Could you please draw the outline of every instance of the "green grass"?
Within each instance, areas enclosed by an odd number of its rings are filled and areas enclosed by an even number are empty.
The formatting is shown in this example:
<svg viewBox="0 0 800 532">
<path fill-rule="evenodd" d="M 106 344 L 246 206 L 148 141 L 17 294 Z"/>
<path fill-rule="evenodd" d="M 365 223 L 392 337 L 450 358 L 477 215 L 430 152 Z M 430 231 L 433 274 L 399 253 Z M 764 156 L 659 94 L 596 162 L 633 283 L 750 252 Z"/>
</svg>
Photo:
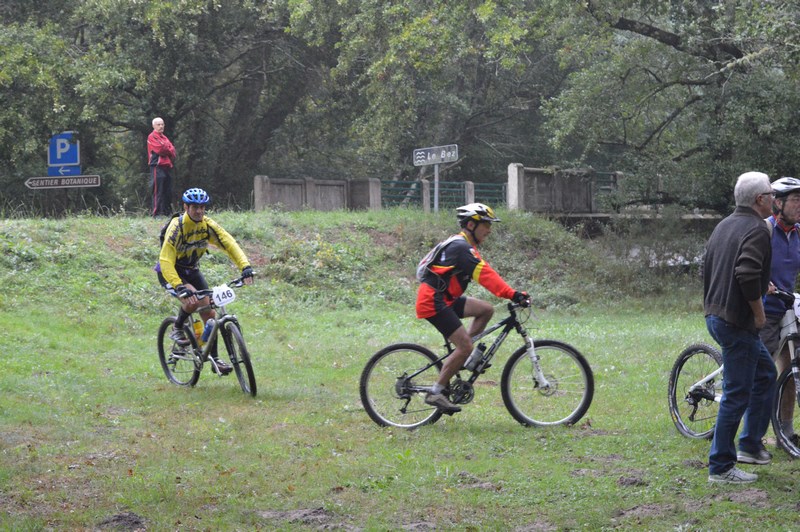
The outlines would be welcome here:
<svg viewBox="0 0 800 532">
<path fill-rule="evenodd" d="M 157 286 L 153 271 L 159 222 L 146 218 L 77 217 L 60 220 L 7 220 L 0 222 L 0 310 L 4 316 L 0 340 L 4 361 L 0 387 L 0 528 L 20 530 L 146 527 L 150 530 L 349 529 L 561 529 L 640 528 L 662 530 L 794 529 L 800 525 L 796 512 L 798 464 L 776 449 L 774 464 L 756 469 L 762 478 L 748 487 L 718 487 L 707 484 L 707 442 L 684 439 L 674 429 L 667 410 L 666 389 L 670 366 L 686 343 L 707 339 L 696 278 L 656 278 L 639 271 L 636 297 L 623 295 L 631 273 L 605 260 L 572 235 L 540 219 L 506 213 L 483 254 L 509 280 L 535 294 L 537 321 L 527 323 L 535 337 L 564 340 L 584 352 L 596 373 L 594 404 L 578 427 L 542 429 L 523 428 L 504 410 L 498 382 L 513 345 L 508 344 L 493 367 L 478 383 L 475 400 L 459 414 L 413 432 L 376 427 L 360 407 L 358 375 L 371 354 L 392 341 L 417 341 L 436 349 L 440 341 L 430 326 L 413 318 L 414 263 L 435 240 L 450 231 L 448 218 L 400 210 L 375 213 L 218 213 L 215 217 L 241 241 L 259 274 L 256 286 L 239 289 L 231 310 L 239 316 L 254 361 L 259 393 L 255 399 L 241 393 L 232 377 L 216 378 L 207 368 L 194 390 L 168 384 L 155 355 L 155 331 L 174 305 Z M 217 252 L 203 263 L 210 282 L 226 281 L 237 274 Z M 491 296 L 472 286 L 472 295 Z"/>
</svg>

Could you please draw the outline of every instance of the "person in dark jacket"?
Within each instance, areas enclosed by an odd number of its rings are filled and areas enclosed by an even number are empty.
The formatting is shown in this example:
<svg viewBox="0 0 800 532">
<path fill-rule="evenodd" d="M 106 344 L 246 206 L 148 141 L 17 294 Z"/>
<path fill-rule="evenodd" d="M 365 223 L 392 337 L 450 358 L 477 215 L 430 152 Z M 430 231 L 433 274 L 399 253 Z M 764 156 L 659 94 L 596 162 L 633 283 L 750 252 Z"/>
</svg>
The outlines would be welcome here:
<svg viewBox="0 0 800 532">
<path fill-rule="evenodd" d="M 153 186 L 153 216 L 164 215 L 168 216 L 172 214 L 172 171 L 176 154 L 174 146 L 164 133 L 165 125 L 162 118 L 157 117 L 152 120 L 153 130 L 147 138 L 148 156 L 148 163 Z"/>
<path fill-rule="evenodd" d="M 769 229 L 763 219 L 770 215 L 774 194 L 767 175 L 759 172 L 747 172 L 738 177 L 734 190 L 736 209 L 718 224 L 707 243 L 703 267 L 704 289 L 704 310 L 708 331 L 721 347 L 724 366 L 722 395 L 709 457 L 709 482 L 744 483 L 756 481 L 758 476 L 735 467 L 737 462 L 762 465 L 770 463 L 771 455 L 761 443 L 769 424 L 777 373 L 770 354 L 757 333 L 767 323 L 762 298 L 767 293 L 770 284 L 771 246 Z M 742 419 L 744 423 L 737 452 L 735 437 Z"/>
</svg>

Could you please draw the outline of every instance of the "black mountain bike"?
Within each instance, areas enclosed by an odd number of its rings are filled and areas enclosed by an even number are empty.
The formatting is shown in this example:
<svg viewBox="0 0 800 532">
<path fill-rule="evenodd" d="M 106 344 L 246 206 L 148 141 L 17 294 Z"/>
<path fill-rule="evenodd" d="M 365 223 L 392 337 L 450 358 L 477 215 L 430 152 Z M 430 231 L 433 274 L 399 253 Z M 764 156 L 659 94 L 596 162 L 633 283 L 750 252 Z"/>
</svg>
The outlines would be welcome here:
<svg viewBox="0 0 800 532">
<path fill-rule="evenodd" d="M 579 421 L 589 408 L 593 397 L 594 384 L 592 370 L 583 355 L 570 345 L 556 340 L 533 340 L 522 325 L 532 315 L 529 307 L 521 322 L 517 312 L 525 307 L 519 304 L 507 303 L 508 316 L 472 339 L 476 343 L 496 331 L 501 330 L 472 371 L 463 369 L 454 376 L 446 393 L 454 404 L 466 404 L 474 399 L 474 383 L 491 365 L 493 357 L 511 332 L 516 331 L 522 339 L 522 344 L 507 361 L 501 379 L 501 391 L 504 404 L 515 420 L 526 426 L 571 425 Z M 438 357 L 426 347 L 411 343 L 401 343 L 390 345 L 375 353 L 367 363 L 360 378 L 360 393 L 362 404 L 372 420 L 379 425 L 411 429 L 436 422 L 444 412 L 425 403 L 424 398 L 436 381 L 444 359 L 451 355 L 454 347 L 445 339 L 446 354 Z M 469 374 L 462 379 L 461 371 Z"/>
<path fill-rule="evenodd" d="M 234 301 L 235 293 L 231 287 L 241 287 L 245 283 L 241 277 L 225 285 L 221 285 L 211 289 L 195 291 L 195 295 L 199 298 L 210 296 L 210 308 L 217 309 L 216 318 L 210 318 L 212 330 L 205 342 L 196 337 L 193 323 L 200 320 L 194 315 L 184 323 L 185 334 L 191 343 L 183 348 L 170 338 L 170 333 L 176 320 L 176 316 L 169 316 L 162 321 L 158 331 L 158 353 L 162 368 L 168 379 L 175 385 L 193 387 L 198 381 L 205 362 L 215 365 L 214 359 L 210 357 L 211 348 L 221 335 L 233 369 L 243 392 L 255 396 L 257 392 L 256 382 L 250 355 L 246 346 L 237 317 L 226 312 L 226 306 Z"/>
</svg>

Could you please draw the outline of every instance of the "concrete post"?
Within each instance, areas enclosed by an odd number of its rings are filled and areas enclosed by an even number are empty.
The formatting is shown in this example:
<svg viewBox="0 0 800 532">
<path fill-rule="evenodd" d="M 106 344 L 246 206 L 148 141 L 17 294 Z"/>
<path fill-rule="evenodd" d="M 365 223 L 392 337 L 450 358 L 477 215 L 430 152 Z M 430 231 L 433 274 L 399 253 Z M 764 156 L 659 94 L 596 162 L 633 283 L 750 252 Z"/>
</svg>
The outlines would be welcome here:
<svg viewBox="0 0 800 532">
<path fill-rule="evenodd" d="M 508 167 L 507 205 L 509 210 L 525 210 L 525 177 L 524 166 L 519 163 L 510 163 Z"/>
<path fill-rule="evenodd" d="M 474 182 L 470 181 L 464 181 L 465 199 L 465 204 L 475 203 L 475 191 Z"/>
<path fill-rule="evenodd" d="M 270 205 L 270 181 L 267 175 L 256 175 L 254 178 L 254 208 L 256 212 L 264 210 L 267 205 Z"/>
<path fill-rule="evenodd" d="M 421 193 L 421 200 L 424 213 L 431 213 L 431 197 L 430 182 L 425 179 L 420 179 L 422 188 Z"/>
<path fill-rule="evenodd" d="M 366 179 L 357 179 L 349 180 L 349 203 L 348 208 L 356 210 L 381 210 L 381 183 L 379 179 L 375 178 L 370 178 Z"/>
<path fill-rule="evenodd" d="M 304 207 L 311 209 L 320 209 L 320 206 L 316 203 L 318 203 L 317 198 L 315 187 L 315 180 L 312 178 L 304 178 Z"/>
</svg>

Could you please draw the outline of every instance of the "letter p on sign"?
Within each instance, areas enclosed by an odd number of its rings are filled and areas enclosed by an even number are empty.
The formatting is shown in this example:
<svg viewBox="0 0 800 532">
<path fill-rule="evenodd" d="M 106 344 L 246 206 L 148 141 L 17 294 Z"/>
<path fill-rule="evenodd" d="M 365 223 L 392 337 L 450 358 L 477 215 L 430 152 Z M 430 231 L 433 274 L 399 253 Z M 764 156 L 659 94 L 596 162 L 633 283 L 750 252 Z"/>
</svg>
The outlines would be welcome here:
<svg viewBox="0 0 800 532">
<path fill-rule="evenodd" d="M 52 136 L 49 143 L 48 156 L 48 166 L 80 166 L 79 141 L 73 139 L 74 131 L 67 131 Z"/>
<path fill-rule="evenodd" d="M 61 160 L 64 156 L 64 154 L 68 153 L 70 149 L 70 144 L 68 140 L 64 138 L 56 138 L 56 159 Z"/>
</svg>

